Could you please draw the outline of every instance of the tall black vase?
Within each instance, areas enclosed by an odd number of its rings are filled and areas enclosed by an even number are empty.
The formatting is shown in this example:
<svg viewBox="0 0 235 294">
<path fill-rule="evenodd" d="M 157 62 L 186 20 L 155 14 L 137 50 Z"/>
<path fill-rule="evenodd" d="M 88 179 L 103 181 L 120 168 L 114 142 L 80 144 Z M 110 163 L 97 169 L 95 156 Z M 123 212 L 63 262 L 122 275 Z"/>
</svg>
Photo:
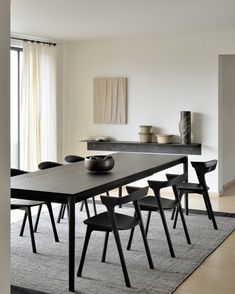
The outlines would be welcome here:
<svg viewBox="0 0 235 294">
<path fill-rule="evenodd" d="M 189 111 L 181 111 L 181 116 L 179 124 L 179 130 L 181 137 L 181 143 L 184 144 L 190 144 L 191 142 L 191 112 Z"/>
</svg>

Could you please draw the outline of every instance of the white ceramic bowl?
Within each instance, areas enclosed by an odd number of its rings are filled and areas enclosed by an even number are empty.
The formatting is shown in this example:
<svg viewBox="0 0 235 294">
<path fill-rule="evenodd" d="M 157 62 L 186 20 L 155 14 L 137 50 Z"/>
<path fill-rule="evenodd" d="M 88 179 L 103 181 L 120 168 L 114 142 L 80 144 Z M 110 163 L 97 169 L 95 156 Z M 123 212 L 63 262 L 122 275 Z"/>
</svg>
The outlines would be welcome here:
<svg viewBox="0 0 235 294">
<path fill-rule="evenodd" d="M 157 134 L 157 142 L 160 144 L 165 144 L 172 143 L 173 135 L 159 134 Z"/>
</svg>

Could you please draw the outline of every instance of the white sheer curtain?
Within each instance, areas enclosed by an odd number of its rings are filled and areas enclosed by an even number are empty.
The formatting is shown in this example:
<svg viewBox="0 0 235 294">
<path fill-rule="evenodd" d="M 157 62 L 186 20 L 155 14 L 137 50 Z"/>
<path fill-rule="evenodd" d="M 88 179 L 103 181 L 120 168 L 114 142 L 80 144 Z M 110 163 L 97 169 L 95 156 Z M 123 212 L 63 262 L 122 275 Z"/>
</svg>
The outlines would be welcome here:
<svg viewBox="0 0 235 294">
<path fill-rule="evenodd" d="M 45 160 L 49 160 L 56 161 L 57 157 L 56 114 L 56 47 L 40 44 L 24 42 L 23 47 L 22 85 L 20 109 L 20 168 L 30 171 L 37 170 L 38 163 Z"/>
</svg>

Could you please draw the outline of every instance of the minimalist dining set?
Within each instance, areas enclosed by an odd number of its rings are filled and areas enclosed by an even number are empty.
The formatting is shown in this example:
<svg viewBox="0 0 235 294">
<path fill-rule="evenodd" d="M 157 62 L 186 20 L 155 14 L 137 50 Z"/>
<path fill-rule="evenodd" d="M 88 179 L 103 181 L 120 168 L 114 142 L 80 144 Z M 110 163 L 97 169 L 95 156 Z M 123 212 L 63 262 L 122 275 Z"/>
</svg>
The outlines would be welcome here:
<svg viewBox="0 0 235 294">
<path fill-rule="evenodd" d="M 101 231 L 105 233 L 103 250 L 101 261 L 105 262 L 110 232 L 113 233 L 118 252 L 126 286 L 131 287 L 119 233 L 120 230 L 131 230 L 126 250 L 131 250 L 135 227 L 139 226 L 147 257 L 148 264 L 150 269 L 154 268 L 153 262 L 147 239 L 152 212 L 158 212 L 160 215 L 171 257 L 176 257 L 166 219 L 165 210 L 172 210 L 171 217 L 173 228 L 176 229 L 178 217 L 180 215 L 187 243 L 191 244 L 190 238 L 184 215 L 189 213 L 188 200 L 189 194 L 194 193 L 202 195 L 208 216 L 212 223 L 214 230 L 218 229 L 208 192 L 209 188 L 206 183 L 205 175 L 215 169 L 217 165 L 217 160 L 202 162 L 191 162 L 198 179 L 197 183 L 188 183 L 188 160 L 186 156 L 115 153 L 108 156 L 92 156 L 85 159 L 81 156 L 71 155 L 65 157 L 66 164 L 48 161 L 40 163 L 38 167 L 40 171 L 29 173 L 21 170 L 11 169 L 12 185 L 12 192 L 11 209 L 23 209 L 25 212 L 19 236 L 23 235 L 26 222 L 28 218 L 33 253 L 37 253 L 34 235 L 38 228 L 41 210 L 43 203 L 47 206 L 54 235 L 55 242 L 59 242 L 51 203 L 61 203 L 57 221 L 59 223 L 67 210 L 69 226 L 69 290 L 74 292 L 75 250 L 75 202 L 81 202 L 81 209 L 86 208 L 87 219 L 83 222 L 87 225 L 84 244 L 78 269 L 77 276 L 81 277 L 90 238 L 92 231 Z M 129 185 L 134 181 L 144 178 L 178 164 L 183 164 L 183 173 L 179 175 L 166 173 L 166 181 L 148 180 L 148 186 L 143 188 Z M 126 185 L 127 196 L 115 197 L 109 195 L 110 190 Z M 115 211 L 115 208 L 124 206 L 129 203 L 133 203 L 134 214 L 129 215 Z M 97 213 L 95 197 L 100 194 L 100 199 L 105 208 L 103 212 Z M 33 227 L 31 210 L 33 206 L 38 206 L 38 213 Z M 172 188 L 172 198 L 163 197 L 162 189 Z M 89 214 L 88 198 L 92 200 L 94 215 Z M 143 222 L 141 211 L 147 211 L 147 219 L 145 226 Z M 88 170 L 100 163 L 105 170 Z M 185 201 L 185 210 L 182 209 L 181 200 L 184 195 Z M 108 172 L 110 161 L 112 161 L 112 166 Z M 150 188 L 153 193 L 148 194 Z M 105 165 L 106 159 L 109 163 Z"/>
</svg>

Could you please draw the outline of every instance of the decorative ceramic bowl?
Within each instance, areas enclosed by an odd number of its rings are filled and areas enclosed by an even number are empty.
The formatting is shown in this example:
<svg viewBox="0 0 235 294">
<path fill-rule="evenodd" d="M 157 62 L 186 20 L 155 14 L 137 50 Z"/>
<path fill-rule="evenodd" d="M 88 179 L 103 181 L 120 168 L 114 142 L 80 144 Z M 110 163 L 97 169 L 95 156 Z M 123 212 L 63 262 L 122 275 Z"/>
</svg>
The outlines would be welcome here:
<svg viewBox="0 0 235 294">
<path fill-rule="evenodd" d="M 152 127 L 153 126 L 147 125 L 142 125 L 138 126 L 140 127 L 140 133 L 145 134 L 151 133 Z"/>
<path fill-rule="evenodd" d="M 110 171 L 114 166 L 114 160 L 112 156 L 108 155 L 97 155 L 95 156 L 89 156 L 85 158 L 84 164 L 87 169 L 92 172 L 99 173 L 104 173 Z"/>
<path fill-rule="evenodd" d="M 143 133 L 139 132 L 140 140 L 141 143 L 148 143 L 152 142 L 152 137 L 153 133 Z"/>
<path fill-rule="evenodd" d="M 165 144 L 172 143 L 172 141 L 173 135 L 157 134 L 157 142 L 160 144 Z"/>
</svg>

